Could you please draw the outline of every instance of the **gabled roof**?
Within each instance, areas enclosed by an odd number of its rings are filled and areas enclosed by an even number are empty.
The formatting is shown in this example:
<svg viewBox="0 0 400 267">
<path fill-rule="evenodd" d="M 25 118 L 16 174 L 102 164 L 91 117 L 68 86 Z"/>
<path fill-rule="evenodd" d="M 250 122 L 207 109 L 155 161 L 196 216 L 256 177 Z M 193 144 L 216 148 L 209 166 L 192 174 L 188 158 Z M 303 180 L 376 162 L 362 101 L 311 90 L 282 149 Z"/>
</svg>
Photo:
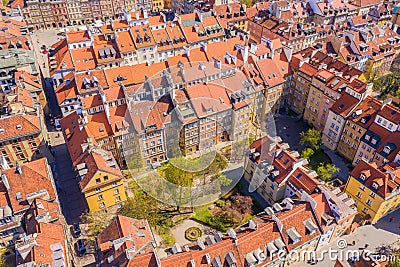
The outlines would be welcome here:
<svg viewBox="0 0 400 267">
<path fill-rule="evenodd" d="M 97 187 L 101 187 L 105 184 L 110 184 L 115 181 L 119 180 L 123 178 L 123 176 L 113 157 L 110 152 L 98 149 L 96 149 L 89 151 L 85 152 L 79 159 L 74 162 L 74 166 L 78 166 L 79 164 L 84 163 L 88 171 L 80 182 L 81 189 L 84 193 L 93 189 Z M 107 173 L 111 175 L 108 180 L 100 183 L 97 183 L 93 186 L 89 186 L 89 184 L 98 172 Z M 111 160 L 106 160 L 106 158 L 109 159 Z"/>
<path fill-rule="evenodd" d="M 55 65 L 55 68 L 51 68 L 50 73 L 50 75 L 52 75 L 56 72 L 62 70 L 70 69 L 74 68 L 71 55 L 69 50 L 68 48 L 68 44 L 66 38 L 63 38 L 58 42 L 52 45 L 52 49 L 54 49 L 54 54 L 51 55 L 49 59 L 50 61 L 49 66 Z M 55 58 L 54 62 L 51 58 L 52 57 L 56 57 Z"/>
<path fill-rule="evenodd" d="M 368 163 L 363 160 L 361 160 L 350 173 L 350 175 L 366 186 L 370 189 L 378 194 L 385 199 L 390 196 L 390 195 L 395 188 L 400 186 L 400 184 L 394 183 L 395 184 L 390 183 L 394 181 L 390 180 L 390 175 L 383 170 L 379 169 L 375 163 Z M 376 189 L 372 186 L 374 183 L 379 186 Z M 365 180 L 359 179 L 362 174 L 365 178 Z"/>
<path fill-rule="evenodd" d="M 64 81 L 59 87 L 55 89 L 55 91 L 57 99 L 59 105 L 61 105 L 65 100 L 75 98 L 77 97 L 79 93 L 77 90 L 75 81 L 74 72 L 72 72 L 65 76 Z"/>
<path fill-rule="evenodd" d="M 29 208 L 31 201 L 36 198 L 41 198 L 47 200 L 54 200 L 56 197 L 53 185 L 52 178 L 48 173 L 49 167 L 45 158 L 44 158 L 33 161 L 24 163 L 19 165 L 21 172 L 19 172 L 17 167 L 2 171 L 6 175 L 9 186 L 8 188 L 4 181 L 2 181 L 2 186 L 6 188 L 10 206 L 12 207 L 14 213 Z"/>
<path fill-rule="evenodd" d="M 91 39 L 89 35 L 87 30 L 80 30 L 82 31 L 78 31 L 68 32 L 66 33 L 66 37 L 68 41 L 68 43 L 75 43 L 87 41 L 90 41 Z"/>
<path fill-rule="evenodd" d="M 37 134 L 41 131 L 39 119 L 37 116 L 27 115 L 14 115 L 16 116 L 6 117 L 0 118 L 0 141 L 9 140 L 22 136 Z"/>
<path fill-rule="evenodd" d="M 345 93 L 340 96 L 340 97 L 333 105 L 330 109 L 332 111 L 337 114 L 342 116 L 343 117 L 350 115 L 349 113 L 359 102 L 360 101 L 356 98 L 346 93 Z"/>
<path fill-rule="evenodd" d="M 113 221 L 101 232 L 97 238 L 97 242 L 100 252 L 100 260 L 102 264 L 106 264 L 111 255 L 113 260 L 109 264 L 115 265 L 136 267 L 143 266 L 151 266 L 149 267 L 157 266 L 153 244 L 155 242 L 149 223 L 145 220 L 139 220 L 119 215 L 117 215 Z M 135 250 L 131 254 L 135 254 L 130 261 L 127 257 L 127 250 L 132 248 Z M 126 240 L 113 244 L 113 241 L 121 240 L 121 238 L 126 238 Z M 133 253 L 136 251 L 141 251 L 141 253 Z"/>
<path fill-rule="evenodd" d="M 77 71 L 85 71 L 93 69 L 95 69 L 97 65 L 96 64 L 94 52 L 93 48 L 89 47 L 83 47 L 85 48 L 81 48 L 70 50 L 71 55 L 73 64 L 74 64 L 76 72 Z"/>
<path fill-rule="evenodd" d="M 282 75 L 281 72 L 278 67 L 275 63 L 273 59 L 269 58 L 268 58 L 257 61 L 256 63 L 259 69 L 260 70 L 265 82 L 271 87 L 273 87 L 284 83 L 284 80 Z"/>
</svg>

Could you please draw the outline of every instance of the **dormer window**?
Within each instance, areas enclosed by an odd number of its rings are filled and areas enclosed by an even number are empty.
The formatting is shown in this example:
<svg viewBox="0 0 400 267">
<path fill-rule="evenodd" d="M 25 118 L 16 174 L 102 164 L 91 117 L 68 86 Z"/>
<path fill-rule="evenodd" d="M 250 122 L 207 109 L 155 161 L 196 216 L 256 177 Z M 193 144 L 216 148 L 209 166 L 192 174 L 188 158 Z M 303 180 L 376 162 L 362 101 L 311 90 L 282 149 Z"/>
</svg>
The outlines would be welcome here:
<svg viewBox="0 0 400 267">
<path fill-rule="evenodd" d="M 367 177 L 363 174 L 360 174 L 359 178 L 362 180 L 365 180 L 366 178 Z"/>
<path fill-rule="evenodd" d="M 389 154 L 390 152 L 390 147 L 389 146 L 385 146 L 383 150 L 384 153 Z"/>
<path fill-rule="evenodd" d="M 369 135 L 365 135 L 365 138 L 368 142 L 370 140 L 370 136 Z"/>
<path fill-rule="evenodd" d="M 377 142 L 377 141 L 374 137 L 371 141 L 371 142 L 374 146 Z"/>
<path fill-rule="evenodd" d="M 379 185 L 378 184 L 374 182 L 372 185 L 372 186 L 374 189 L 378 189 L 379 187 Z"/>
</svg>

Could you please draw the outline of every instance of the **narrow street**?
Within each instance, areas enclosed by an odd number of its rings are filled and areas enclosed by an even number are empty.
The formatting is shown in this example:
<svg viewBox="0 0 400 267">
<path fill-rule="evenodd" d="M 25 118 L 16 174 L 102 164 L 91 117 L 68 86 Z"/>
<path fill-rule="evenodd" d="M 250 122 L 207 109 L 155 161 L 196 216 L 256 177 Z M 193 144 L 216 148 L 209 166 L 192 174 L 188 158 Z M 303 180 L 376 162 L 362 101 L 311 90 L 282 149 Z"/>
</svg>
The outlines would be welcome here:
<svg viewBox="0 0 400 267">
<path fill-rule="evenodd" d="M 86 210 L 84 198 L 80 190 L 79 183 L 75 174 L 69 153 L 61 132 L 56 131 L 54 127 L 47 122 L 49 140 L 55 154 L 55 162 L 50 163 L 57 188 L 62 211 L 68 224 L 72 224 L 78 222 L 80 217 L 84 212 Z M 32 36 L 32 43 L 38 62 L 43 77 L 42 82 L 50 111 L 53 116 L 61 116 L 54 90 L 52 86 L 49 72 L 47 59 L 48 55 L 41 53 L 41 47 L 44 41 L 46 46 L 50 46 L 61 38 L 56 33 L 56 31 L 48 31 L 42 32 L 38 31 Z"/>
</svg>

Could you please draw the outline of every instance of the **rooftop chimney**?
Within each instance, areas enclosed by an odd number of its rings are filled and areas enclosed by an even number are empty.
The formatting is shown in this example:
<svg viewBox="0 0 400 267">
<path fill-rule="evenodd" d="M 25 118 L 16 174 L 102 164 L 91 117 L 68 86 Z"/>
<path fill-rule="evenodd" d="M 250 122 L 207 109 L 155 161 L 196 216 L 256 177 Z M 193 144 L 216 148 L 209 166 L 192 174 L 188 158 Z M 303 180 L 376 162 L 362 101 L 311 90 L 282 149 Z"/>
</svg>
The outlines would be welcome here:
<svg viewBox="0 0 400 267">
<path fill-rule="evenodd" d="M 22 169 L 20 164 L 18 163 L 16 164 L 16 168 L 15 172 L 19 174 L 22 174 Z"/>
</svg>

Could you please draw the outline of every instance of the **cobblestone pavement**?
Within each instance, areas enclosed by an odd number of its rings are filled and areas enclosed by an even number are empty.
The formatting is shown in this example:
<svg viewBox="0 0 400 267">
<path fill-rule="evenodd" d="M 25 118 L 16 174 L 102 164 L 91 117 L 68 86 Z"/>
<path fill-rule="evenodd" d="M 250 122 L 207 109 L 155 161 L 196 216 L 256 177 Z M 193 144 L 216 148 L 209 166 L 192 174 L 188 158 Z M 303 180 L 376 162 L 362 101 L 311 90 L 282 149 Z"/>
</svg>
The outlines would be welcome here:
<svg viewBox="0 0 400 267">
<path fill-rule="evenodd" d="M 296 150 L 300 153 L 306 147 L 300 144 L 300 133 L 309 129 L 309 128 L 302 120 L 297 117 L 294 117 L 286 115 L 279 115 L 277 119 L 275 120 L 276 128 L 277 135 L 281 137 L 283 142 L 288 143 L 292 150 Z"/>
<path fill-rule="evenodd" d="M 281 137 L 283 141 L 289 144 L 291 149 L 298 151 L 300 154 L 305 147 L 305 146 L 300 144 L 300 133 L 309 129 L 306 123 L 297 117 L 294 117 L 286 115 L 279 115 L 276 123 L 277 134 Z M 340 171 L 335 174 L 340 180 L 346 183 L 349 173 L 348 162 L 338 155 L 334 151 L 330 150 L 323 146 L 320 148 L 322 148 L 332 161 L 340 170 Z"/>
</svg>

